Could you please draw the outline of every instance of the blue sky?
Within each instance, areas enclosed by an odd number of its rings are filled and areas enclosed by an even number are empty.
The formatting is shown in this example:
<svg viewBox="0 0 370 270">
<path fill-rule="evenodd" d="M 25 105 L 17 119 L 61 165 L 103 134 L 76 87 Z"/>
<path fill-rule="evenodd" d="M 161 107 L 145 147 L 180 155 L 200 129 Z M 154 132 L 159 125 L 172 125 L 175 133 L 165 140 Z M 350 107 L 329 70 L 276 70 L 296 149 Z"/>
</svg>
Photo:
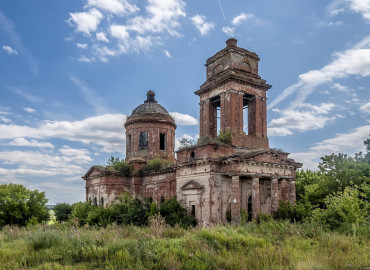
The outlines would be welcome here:
<svg viewBox="0 0 370 270">
<path fill-rule="evenodd" d="M 205 60 L 224 47 L 227 38 L 236 37 L 239 46 L 257 53 L 261 59 L 259 67 L 260 74 L 272 87 L 268 92 L 268 123 L 270 146 L 283 149 L 307 168 L 315 169 L 322 155 L 341 152 L 351 154 L 364 150 L 363 141 L 370 133 L 370 0 L 298 1 L 294 0 L 268 1 L 224 0 L 202 1 L 168 0 L 60 0 L 50 1 L 0 0 L 0 183 L 22 183 L 29 188 L 45 191 L 50 203 L 63 202 L 73 203 L 85 199 L 84 181 L 80 177 L 94 164 L 104 165 L 111 155 L 125 157 L 125 132 L 123 125 L 126 116 L 146 98 L 146 93 L 150 88 L 156 92 L 156 98 L 175 118 L 178 125 L 175 137 L 197 138 L 199 117 L 198 98 L 194 93 L 205 80 Z"/>
</svg>

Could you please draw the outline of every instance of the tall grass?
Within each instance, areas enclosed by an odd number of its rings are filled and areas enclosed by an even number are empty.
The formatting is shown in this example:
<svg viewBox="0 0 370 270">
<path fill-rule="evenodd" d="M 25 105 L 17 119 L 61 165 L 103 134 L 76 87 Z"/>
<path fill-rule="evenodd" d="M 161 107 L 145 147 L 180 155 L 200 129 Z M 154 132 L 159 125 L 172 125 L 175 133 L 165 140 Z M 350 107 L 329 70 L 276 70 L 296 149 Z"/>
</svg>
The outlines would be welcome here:
<svg viewBox="0 0 370 270">
<path fill-rule="evenodd" d="M 326 231 L 311 224 L 293 224 L 286 222 L 275 222 L 271 221 L 258 224 L 252 223 L 242 226 L 228 227 L 197 228 L 186 230 L 179 227 L 155 226 L 139 228 L 132 226 L 125 227 L 113 225 L 102 228 L 87 226 L 79 228 L 69 224 L 39 225 L 24 228 L 12 227 L 4 227 L 0 233 L 0 269 L 165 269 L 348 269 L 361 269 L 370 266 L 370 238 L 368 234 L 349 236 Z M 163 231 L 158 234 L 158 227 Z"/>
</svg>

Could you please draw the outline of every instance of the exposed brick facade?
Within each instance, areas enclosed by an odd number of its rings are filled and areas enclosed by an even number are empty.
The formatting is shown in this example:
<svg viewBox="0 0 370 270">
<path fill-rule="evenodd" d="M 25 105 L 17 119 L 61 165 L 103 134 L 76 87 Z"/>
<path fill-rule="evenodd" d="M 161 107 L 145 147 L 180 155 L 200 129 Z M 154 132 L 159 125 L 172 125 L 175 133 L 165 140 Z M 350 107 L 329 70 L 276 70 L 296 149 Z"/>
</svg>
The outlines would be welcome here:
<svg viewBox="0 0 370 270">
<path fill-rule="evenodd" d="M 241 211 L 245 211 L 250 218 L 256 219 L 260 213 L 270 214 L 278 209 L 279 200 L 296 202 L 295 185 L 296 169 L 303 165 L 288 158 L 288 153 L 270 149 L 267 134 L 266 93 L 270 86 L 258 74 L 258 56 L 254 53 L 238 47 L 236 39 L 229 39 L 225 48 L 207 60 L 206 65 L 207 81 L 194 93 L 200 97 L 200 121 L 199 132 L 200 138 L 197 145 L 178 150 L 175 161 L 174 142 L 176 125 L 173 119 L 164 108 L 155 101 L 154 92 L 148 91 L 146 102 L 136 108 L 126 121 L 126 161 L 135 166 L 132 175 L 126 176 L 99 166 L 93 166 L 83 178 L 86 182 L 86 200 L 90 200 L 97 204 L 108 204 L 113 202 L 121 191 L 126 190 L 141 198 L 149 198 L 159 204 L 163 200 L 175 197 L 205 226 L 216 224 L 226 224 L 229 214 L 233 223 L 239 222 Z M 174 165 L 164 170 L 139 174 L 139 170 L 150 160 L 156 158 L 173 161 Z M 231 133 L 232 140 L 230 145 L 219 143 L 216 138 L 219 130 Z"/>
</svg>

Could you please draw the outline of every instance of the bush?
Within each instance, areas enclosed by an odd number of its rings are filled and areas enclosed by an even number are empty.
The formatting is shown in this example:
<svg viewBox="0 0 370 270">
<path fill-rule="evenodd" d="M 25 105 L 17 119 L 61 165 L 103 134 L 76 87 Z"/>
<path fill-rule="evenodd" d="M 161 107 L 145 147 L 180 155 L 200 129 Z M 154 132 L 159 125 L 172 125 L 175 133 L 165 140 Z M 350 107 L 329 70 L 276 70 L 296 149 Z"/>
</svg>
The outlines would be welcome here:
<svg viewBox="0 0 370 270">
<path fill-rule="evenodd" d="M 69 219 L 69 215 L 70 215 L 72 211 L 72 207 L 70 204 L 66 203 L 57 203 L 54 207 L 53 209 L 55 213 L 56 219 L 59 222 L 66 221 Z"/>
<path fill-rule="evenodd" d="M 164 217 L 167 224 L 173 227 L 177 224 L 185 228 L 193 226 L 196 226 L 197 223 L 194 217 L 190 216 L 185 208 L 181 206 L 179 202 L 175 199 L 177 198 L 172 198 L 161 203 L 159 210 L 161 216 Z"/>
<path fill-rule="evenodd" d="M 103 227 L 105 227 L 110 224 L 111 224 L 112 216 L 112 210 L 111 212 L 110 208 L 105 208 L 102 206 L 93 206 L 88 213 L 86 220 L 86 223 L 92 226 L 95 225 Z"/>
<path fill-rule="evenodd" d="M 365 223 L 368 216 L 368 203 L 365 202 L 359 199 L 359 194 L 357 188 L 353 187 L 346 187 L 343 192 L 338 192 L 333 195 L 329 195 L 325 200 L 326 209 L 314 209 L 312 217 L 313 221 L 318 223 L 329 227 L 329 229 L 333 230 L 341 228 L 346 228 L 355 232 L 356 228 L 360 225 Z"/>
<path fill-rule="evenodd" d="M 111 156 L 107 163 L 107 168 L 115 170 L 121 172 L 121 173 L 126 175 L 130 175 L 133 169 L 133 166 L 129 164 L 122 159 L 121 161 L 119 158 L 120 157 L 115 157 Z"/>
<path fill-rule="evenodd" d="M 23 226 L 29 224 L 31 224 L 48 221 L 49 217 L 49 212 L 45 204 L 49 201 L 45 196 L 45 192 L 40 192 L 37 190 L 32 191 L 28 189 L 22 185 L 12 184 L 2 184 L 0 187 L 0 228 L 6 225 L 16 225 Z"/>
<path fill-rule="evenodd" d="M 117 222 L 117 224 L 130 225 L 140 226 L 144 226 L 148 224 L 148 213 L 151 209 L 146 205 L 138 198 L 133 198 L 127 193 L 119 198 L 119 202 L 114 203 L 109 207 L 111 211 L 111 222 Z"/>
<path fill-rule="evenodd" d="M 71 219 L 76 219 L 78 222 L 80 226 L 82 226 L 88 223 L 88 217 L 89 213 L 93 208 L 95 206 L 92 206 L 90 201 L 88 202 L 79 202 L 72 205 L 72 210 L 70 216 Z"/>
<path fill-rule="evenodd" d="M 221 129 L 218 136 L 218 140 L 223 143 L 231 145 L 232 141 L 232 136 L 230 130 L 222 131 Z"/>
<path fill-rule="evenodd" d="M 154 171 L 158 171 L 169 167 L 174 164 L 173 163 L 167 160 L 162 160 L 164 159 L 156 158 L 158 159 L 154 159 L 147 162 L 147 165 L 139 170 L 139 173 L 142 173 Z"/>
<path fill-rule="evenodd" d="M 290 202 L 286 202 L 280 201 L 278 211 L 272 214 L 274 218 L 280 220 L 288 220 L 291 222 L 299 222 L 303 221 L 304 218 L 310 215 L 311 211 L 311 205 L 309 204 L 305 205 L 302 203 L 297 203 L 296 205 L 292 205 Z"/>
</svg>

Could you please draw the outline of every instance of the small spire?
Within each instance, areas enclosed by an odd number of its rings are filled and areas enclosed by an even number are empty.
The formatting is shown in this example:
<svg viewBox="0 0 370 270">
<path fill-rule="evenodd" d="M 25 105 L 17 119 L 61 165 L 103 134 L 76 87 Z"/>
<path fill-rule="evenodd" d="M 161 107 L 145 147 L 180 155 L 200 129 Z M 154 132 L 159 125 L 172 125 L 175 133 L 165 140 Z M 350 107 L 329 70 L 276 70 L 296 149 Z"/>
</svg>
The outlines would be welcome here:
<svg viewBox="0 0 370 270">
<path fill-rule="evenodd" d="M 155 92 L 151 90 L 150 89 L 147 93 L 147 100 L 144 102 L 156 102 L 155 97 Z"/>
<path fill-rule="evenodd" d="M 229 47 L 237 47 L 237 40 L 235 38 L 231 38 L 226 41 L 226 46 Z"/>
</svg>

